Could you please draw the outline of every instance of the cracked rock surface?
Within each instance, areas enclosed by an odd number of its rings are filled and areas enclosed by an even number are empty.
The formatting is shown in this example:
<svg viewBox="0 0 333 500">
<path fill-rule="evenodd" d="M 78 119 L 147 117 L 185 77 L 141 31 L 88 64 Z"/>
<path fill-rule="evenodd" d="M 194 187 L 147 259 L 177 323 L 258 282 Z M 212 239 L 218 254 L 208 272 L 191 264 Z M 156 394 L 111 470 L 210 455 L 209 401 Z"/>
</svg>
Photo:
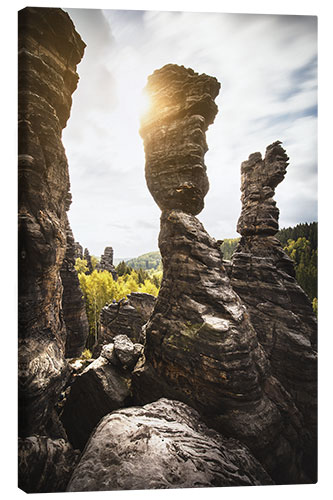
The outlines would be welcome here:
<svg viewBox="0 0 333 500">
<path fill-rule="evenodd" d="M 233 439 L 226 439 L 204 425 L 196 411 L 181 402 L 163 399 L 142 407 L 133 407 L 115 411 L 103 418 L 92 435 L 68 485 L 67 491 L 96 491 L 171 488 L 185 488 L 219 486 L 254 485 L 273 484 L 271 479 L 245 446 Z"/>
</svg>

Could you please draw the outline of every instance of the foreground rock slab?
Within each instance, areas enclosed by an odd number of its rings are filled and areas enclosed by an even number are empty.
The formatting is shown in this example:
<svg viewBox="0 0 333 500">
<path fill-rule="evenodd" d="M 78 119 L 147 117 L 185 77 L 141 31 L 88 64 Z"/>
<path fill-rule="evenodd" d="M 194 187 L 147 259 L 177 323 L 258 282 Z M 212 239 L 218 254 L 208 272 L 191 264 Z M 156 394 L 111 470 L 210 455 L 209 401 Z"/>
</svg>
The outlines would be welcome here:
<svg viewBox="0 0 333 500">
<path fill-rule="evenodd" d="M 197 412 L 181 402 L 162 399 L 143 407 L 134 407 L 116 411 L 103 418 L 91 437 L 78 465 L 75 470 L 66 491 L 94 491 L 206 487 L 215 486 L 268 485 L 274 483 L 245 446 L 233 439 L 226 439 L 203 424 Z"/>
</svg>

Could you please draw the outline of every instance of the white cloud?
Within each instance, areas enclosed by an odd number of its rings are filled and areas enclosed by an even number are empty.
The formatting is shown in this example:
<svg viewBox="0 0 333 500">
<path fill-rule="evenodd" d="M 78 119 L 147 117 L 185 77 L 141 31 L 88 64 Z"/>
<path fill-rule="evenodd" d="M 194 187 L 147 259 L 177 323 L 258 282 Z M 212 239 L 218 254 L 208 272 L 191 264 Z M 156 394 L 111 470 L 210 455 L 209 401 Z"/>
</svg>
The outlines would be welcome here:
<svg viewBox="0 0 333 500">
<path fill-rule="evenodd" d="M 112 245 L 117 256 L 133 256 L 156 248 L 159 228 L 159 210 L 149 194 L 144 177 L 144 157 L 142 141 L 139 135 L 139 97 L 149 74 L 167 63 L 181 64 L 216 77 L 223 85 L 217 101 L 220 110 L 207 135 L 209 151 L 205 156 L 211 188 L 205 200 L 205 208 L 199 216 L 210 233 L 217 238 L 236 236 L 235 230 L 240 211 L 240 164 L 253 152 L 260 151 L 264 154 L 267 145 L 278 139 L 283 141 L 291 160 L 286 179 L 277 190 L 277 200 L 281 213 L 281 226 L 316 218 L 316 117 L 312 114 L 317 102 L 316 85 L 316 19 L 311 17 L 121 11 L 96 12 L 91 19 L 88 11 L 70 12 L 79 32 L 88 45 L 84 59 L 78 69 L 82 80 L 74 96 L 72 116 L 64 133 L 64 140 L 69 160 L 72 185 L 73 201 L 70 217 L 75 237 L 98 256 L 106 245 Z"/>
</svg>

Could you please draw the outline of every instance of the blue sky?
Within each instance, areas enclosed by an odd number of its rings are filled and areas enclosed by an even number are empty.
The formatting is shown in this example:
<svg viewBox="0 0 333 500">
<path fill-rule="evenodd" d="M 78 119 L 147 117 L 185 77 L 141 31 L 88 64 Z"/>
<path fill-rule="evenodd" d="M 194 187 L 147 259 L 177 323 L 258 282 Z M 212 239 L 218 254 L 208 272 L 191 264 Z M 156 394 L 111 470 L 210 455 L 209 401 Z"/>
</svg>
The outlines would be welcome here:
<svg viewBox="0 0 333 500">
<path fill-rule="evenodd" d="M 144 156 L 142 140 L 139 135 L 139 99 L 148 75 L 168 62 L 181 64 L 216 77 L 222 84 L 217 101 L 219 113 L 207 133 L 208 151 L 205 158 L 211 188 L 205 199 L 205 208 L 198 217 L 211 235 L 218 239 L 237 236 L 236 226 L 240 211 L 240 164 L 253 152 L 260 151 L 264 154 L 266 146 L 276 140 L 281 140 L 291 160 L 285 180 L 277 189 L 276 198 L 280 213 L 280 228 L 317 219 L 317 17 L 306 16 L 137 11 L 68 9 L 69 14 L 87 46 L 84 58 L 78 68 L 80 83 L 74 95 L 71 117 L 62 135 L 69 163 L 73 201 L 69 216 L 75 238 L 98 257 L 107 245 L 113 246 L 116 257 L 129 257 L 157 249 L 160 212 L 147 189 L 144 177 Z"/>
</svg>

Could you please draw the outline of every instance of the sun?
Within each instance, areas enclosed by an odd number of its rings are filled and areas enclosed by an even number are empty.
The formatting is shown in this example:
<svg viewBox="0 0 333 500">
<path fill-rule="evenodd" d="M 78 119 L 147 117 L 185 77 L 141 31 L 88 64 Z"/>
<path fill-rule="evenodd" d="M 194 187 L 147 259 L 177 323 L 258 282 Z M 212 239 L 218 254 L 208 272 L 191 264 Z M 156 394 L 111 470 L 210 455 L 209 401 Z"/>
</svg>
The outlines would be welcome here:
<svg viewBox="0 0 333 500">
<path fill-rule="evenodd" d="M 151 110 L 152 104 L 151 98 L 150 97 L 146 90 L 145 89 L 141 92 L 139 100 L 139 113 L 140 119 L 141 119 L 147 116 Z"/>
</svg>

